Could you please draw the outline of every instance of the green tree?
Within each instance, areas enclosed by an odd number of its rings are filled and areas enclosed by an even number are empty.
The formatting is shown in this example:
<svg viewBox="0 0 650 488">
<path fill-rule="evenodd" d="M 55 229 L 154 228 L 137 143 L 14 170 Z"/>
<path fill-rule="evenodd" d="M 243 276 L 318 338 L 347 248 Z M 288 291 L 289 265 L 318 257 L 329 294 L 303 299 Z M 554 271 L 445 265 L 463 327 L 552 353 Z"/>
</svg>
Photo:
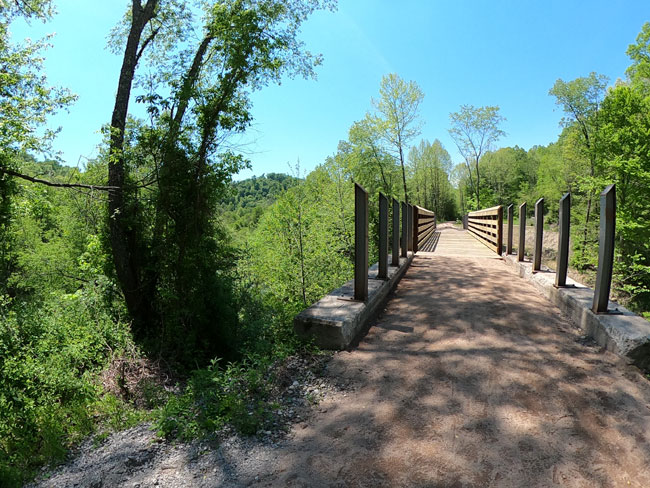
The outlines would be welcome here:
<svg viewBox="0 0 650 488">
<path fill-rule="evenodd" d="M 18 16 L 22 17 L 28 21 L 35 18 L 44 21 L 50 19 L 54 12 L 54 9 L 51 0 L 9 0 L 7 1 L 3 1 L 0 5 L 0 16 L 6 21 L 10 21 Z"/>
<path fill-rule="evenodd" d="M 576 142 L 576 151 L 583 156 L 588 163 L 588 173 L 579 183 L 579 188 L 586 199 L 581 256 L 584 257 L 588 241 L 593 195 L 599 191 L 598 185 L 594 180 L 597 165 L 598 149 L 594 142 L 594 136 L 598 129 L 598 119 L 596 115 L 604 96 L 608 81 L 608 77 L 592 72 L 589 76 L 578 78 L 569 82 L 558 79 L 548 93 L 556 98 L 556 104 L 563 108 L 565 115 L 561 120 L 560 125 L 571 130 L 575 130 L 578 136 L 568 139 Z"/>
<path fill-rule="evenodd" d="M 394 159 L 382 143 L 382 136 L 373 120 L 372 116 L 367 115 L 364 119 L 353 124 L 349 131 L 349 143 L 343 142 L 339 144 L 339 152 L 345 155 L 346 165 L 354 180 L 360 183 L 372 194 L 380 190 L 387 195 L 397 195 L 399 187 L 398 183 L 399 173 Z"/>
<path fill-rule="evenodd" d="M 267 302 L 278 314 L 286 314 L 285 322 L 290 323 L 295 314 L 351 278 L 353 266 L 353 210 L 354 202 L 353 185 L 345 175 L 345 171 L 335 158 L 329 158 L 325 164 L 319 166 L 306 177 L 305 181 L 289 189 L 265 213 L 252 237 L 248 261 L 255 284 L 261 291 Z"/>
<path fill-rule="evenodd" d="M 636 43 L 629 46 L 626 52 L 632 61 L 632 65 L 626 71 L 628 78 L 636 89 L 640 90 L 646 97 L 650 92 L 650 22 L 645 22 L 641 30 L 636 39 Z"/>
<path fill-rule="evenodd" d="M 600 124 L 599 130 L 596 136 L 602 159 L 602 168 L 599 173 L 602 186 L 612 182 L 616 182 L 617 196 L 617 254 L 615 280 L 619 289 L 623 291 L 636 307 L 647 310 L 650 305 L 650 216 L 650 98 L 644 96 L 643 92 L 634 86 L 619 85 L 608 92 L 598 115 Z"/>
<path fill-rule="evenodd" d="M 419 107 L 424 97 L 423 93 L 415 81 L 404 81 L 396 74 L 392 73 L 383 77 L 380 86 L 380 98 L 371 100 L 376 111 L 372 118 L 376 130 L 380 135 L 385 144 L 387 149 L 393 153 L 399 161 L 402 172 L 402 182 L 405 202 L 409 202 L 406 179 L 405 160 L 405 155 L 409 142 L 419 135 L 421 130 L 421 124 L 419 118 Z"/>
<path fill-rule="evenodd" d="M 499 114 L 499 106 L 476 107 L 469 105 L 462 105 L 460 111 L 449 114 L 452 128 L 448 131 L 465 161 L 468 171 L 470 185 L 476 197 L 476 208 L 480 209 L 480 172 L 479 163 L 483 154 L 488 151 L 497 140 L 506 134 L 499 127 L 506 119 Z"/>
<path fill-rule="evenodd" d="M 235 234 L 238 245 L 244 243 L 266 209 L 276 201 L 278 197 L 288 189 L 298 183 L 298 179 L 290 175 L 275 173 L 270 174 L 234 182 L 228 196 L 222 204 L 223 214 L 223 219 Z"/>
<path fill-rule="evenodd" d="M 25 153 L 49 154 L 52 141 L 58 131 L 42 128 L 49 116 L 73 102 L 75 97 L 64 89 L 49 86 L 46 77 L 43 73 L 43 53 L 47 47 L 47 38 L 36 42 L 25 40 L 15 43 L 11 42 L 10 25 L 16 18 L 21 17 L 28 21 L 35 19 L 45 22 L 50 18 L 52 11 L 51 2 L 44 0 L 20 1 L 0 3 L 0 65 L 2 69 L 0 75 L 0 175 L 0 261 L 0 283 L 5 284 L 10 275 L 13 237 L 10 233 L 11 220 L 15 217 L 12 200 L 18 189 L 15 181 L 16 177 L 24 178 L 24 169 L 22 164 L 27 158 Z"/>
<path fill-rule="evenodd" d="M 202 26 L 196 26 L 193 13 L 177 0 L 132 0 L 131 8 L 112 36 L 115 48 L 124 54 L 110 129 L 108 155 L 108 182 L 117 189 L 109 194 L 109 239 L 117 278 L 138 335 L 153 337 L 164 331 L 163 344 L 179 348 L 177 337 L 185 337 L 184 351 L 201 350 L 206 354 L 232 355 L 237 327 L 237 313 L 233 302 L 230 272 L 234 263 L 234 253 L 215 217 L 218 201 L 226 195 L 230 177 L 248 162 L 228 147 L 227 136 L 244 131 L 251 122 L 249 93 L 271 82 L 277 82 L 285 75 L 312 76 L 320 58 L 305 51 L 297 36 L 301 23 L 317 8 L 333 5 L 330 1 L 231 0 L 218 2 L 201 1 L 204 17 Z M 147 106 L 150 122 L 129 121 L 128 110 L 134 81 L 145 91 L 136 99 Z M 151 68 L 154 76 L 139 78 L 135 75 L 142 64 Z M 185 354 L 177 349 L 169 354 Z"/>
<path fill-rule="evenodd" d="M 457 206 L 461 215 L 466 215 L 474 205 L 471 201 L 473 189 L 469 186 L 469 176 L 466 164 L 460 163 L 453 167 L 450 173 L 450 181 L 452 185 L 456 190 L 457 198 Z"/>
<path fill-rule="evenodd" d="M 454 197 L 449 179 L 449 174 L 451 170 L 451 157 L 437 138 L 432 144 L 427 141 L 421 141 L 419 145 L 411 148 L 409 152 L 409 165 L 410 173 L 409 181 L 415 201 L 419 204 L 435 212 L 439 219 L 455 217 L 455 204 Z"/>
<path fill-rule="evenodd" d="M 483 199 L 483 206 L 506 205 L 519 201 L 521 188 L 535 185 L 535 172 L 529 170 L 529 157 L 525 150 L 518 147 L 501 148 L 496 151 L 486 153 L 481 159 L 480 164 L 483 181 L 481 192 Z M 532 172 L 533 179 L 530 178 Z"/>
</svg>

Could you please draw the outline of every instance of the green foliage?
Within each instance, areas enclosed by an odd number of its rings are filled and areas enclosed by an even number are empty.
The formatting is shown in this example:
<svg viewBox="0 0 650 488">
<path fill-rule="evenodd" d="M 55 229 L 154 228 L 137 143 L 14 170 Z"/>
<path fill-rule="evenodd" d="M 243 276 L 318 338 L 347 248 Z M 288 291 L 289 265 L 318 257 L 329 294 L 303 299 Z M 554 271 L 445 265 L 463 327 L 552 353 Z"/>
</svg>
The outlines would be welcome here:
<svg viewBox="0 0 650 488">
<path fill-rule="evenodd" d="M 597 134 L 597 140 L 603 163 L 598 172 L 601 176 L 603 185 L 610 182 L 615 182 L 617 191 L 617 258 L 615 270 L 615 281 L 621 291 L 641 309 L 650 308 L 650 228 L 647 224 L 650 220 L 650 98 L 632 86 L 620 85 L 609 91 L 599 113 L 600 128 Z"/>
<path fill-rule="evenodd" d="M 16 183 L 5 171 L 20 171 L 25 160 L 24 152 L 29 151 L 48 152 L 56 130 L 41 129 L 48 117 L 73 102 L 75 97 L 64 89 L 48 86 L 47 79 L 43 72 L 43 54 L 48 46 L 47 39 L 34 42 L 28 39 L 18 42 L 12 42 L 10 27 L 15 18 L 48 20 L 52 13 L 51 1 L 47 0 L 17 0 L 12 2 L 3 2 L 0 6 L 0 64 L 2 68 L 0 75 L 0 140 L 0 294 L 9 292 L 6 285 L 15 265 L 13 250 L 17 246 L 10 228 L 15 217 L 16 206 L 12 199 L 18 190 Z"/>
<path fill-rule="evenodd" d="M 0 315 L 0 486 L 18 485 L 36 466 L 62 458 L 68 448 L 92 430 L 98 418 L 114 426 L 121 425 L 123 415 L 131 409 L 102 392 L 96 377 L 112 355 L 130 346 L 131 337 L 128 325 L 119 318 L 125 315 L 115 285 L 103 273 L 107 260 L 100 243 L 102 200 L 46 187 L 12 181 L 7 217 L 3 222 L 3 274 Z M 51 161 L 39 163 L 24 155 L 19 162 L 24 172 L 57 181 L 84 180 L 93 176 L 93 164 L 85 174 Z"/>
<path fill-rule="evenodd" d="M 41 133 L 37 129 L 45 123 L 49 116 L 72 103 L 76 98 L 66 90 L 47 86 L 47 78 L 42 73 L 42 52 L 47 46 L 46 41 L 31 42 L 27 40 L 21 45 L 11 45 L 9 41 L 10 37 L 7 24 L 0 22 L 0 64 L 4 67 L 0 79 L 0 85 L 3 95 L 0 99 L 0 111 L 3 115 L 0 119 L 0 146 L 3 152 L 42 151 L 46 150 L 57 131 L 48 129 Z"/>
<path fill-rule="evenodd" d="M 433 144 L 422 140 L 419 145 L 410 149 L 408 157 L 410 165 L 409 184 L 413 201 L 427 209 L 434 211 L 437 217 L 438 221 L 449 220 L 456 217 L 455 195 L 449 181 L 449 174 L 451 170 L 451 157 L 439 141 L 435 140 Z"/>
<path fill-rule="evenodd" d="M 391 153 L 400 163 L 402 175 L 402 184 L 405 201 L 409 201 L 406 179 L 406 161 L 405 156 L 410 142 L 421 133 L 421 125 L 419 108 L 425 95 L 415 81 L 405 81 L 396 74 L 392 73 L 382 77 L 379 99 L 373 99 L 372 103 L 375 109 L 375 114 L 366 117 L 372 129 L 384 143 L 385 150 Z"/>
<path fill-rule="evenodd" d="M 6 245 L 2 260 L 5 278 L 0 286 L 0 292 L 23 298 L 35 297 L 44 298 L 53 291 L 74 292 L 82 284 L 97 279 L 103 275 L 102 265 L 107 258 L 97 246 L 101 229 L 102 199 L 98 196 L 92 199 L 78 194 L 70 194 L 58 189 L 10 180 L 12 184 L 11 197 L 8 201 L 8 210 L 3 229 Z M 44 176 L 53 181 L 85 180 L 89 175 L 80 175 L 77 171 L 50 161 L 39 163 L 28 157 L 22 157 L 20 164 L 26 174 Z M 83 255 L 85 260 L 95 260 L 94 264 L 81 261 Z"/>
<path fill-rule="evenodd" d="M 245 237 L 250 230 L 254 229 L 265 210 L 285 191 L 297 183 L 298 179 L 289 175 L 277 173 L 270 173 L 259 177 L 254 177 L 232 183 L 231 196 L 224 199 L 222 206 L 225 211 L 223 219 L 235 233 L 235 237 Z"/>
<path fill-rule="evenodd" d="M 465 161 L 470 187 L 476 198 L 475 209 L 481 208 L 480 195 L 481 182 L 480 178 L 481 174 L 479 165 L 482 157 L 499 138 L 506 135 L 499 127 L 506 119 L 500 115 L 498 106 L 475 107 L 470 105 L 462 105 L 460 111 L 450 114 L 450 121 L 452 126 L 449 133 Z"/>
<path fill-rule="evenodd" d="M 535 170 L 530 167 L 536 165 L 525 150 L 518 147 L 510 148 L 509 147 L 486 153 L 480 162 L 481 172 L 483 177 L 481 190 L 482 196 L 481 200 L 484 207 L 489 207 L 497 205 L 506 205 L 519 201 L 523 189 L 535 185 Z"/>
<path fill-rule="evenodd" d="M 650 95 L 650 22 L 645 22 L 641 30 L 636 39 L 636 43 L 629 45 L 626 53 L 632 61 L 632 65 L 627 69 L 626 73 L 631 82 L 633 87 L 645 96 Z"/>
<path fill-rule="evenodd" d="M 14 238 L 11 225 L 15 212 L 14 196 L 17 191 L 17 185 L 14 179 L 4 174 L 0 174 L 0 294 L 7 293 L 6 283 L 12 272 L 14 264 L 13 251 L 15 248 Z M 0 159 L 4 160 L 0 165 L 7 165 L 7 154 L 0 154 Z"/>
<path fill-rule="evenodd" d="M 352 186 L 332 159 L 311 173 L 305 181 L 291 188 L 265 213 L 251 239 L 250 253 L 247 259 L 249 268 L 266 302 L 274 309 L 284 309 L 289 314 L 296 313 L 346 281 L 352 274 L 353 218 L 353 201 Z"/>
<path fill-rule="evenodd" d="M 244 361 L 237 363 L 230 363 L 221 369 L 216 359 L 207 368 L 195 371 L 181 395 L 172 397 L 159 413 L 157 424 L 159 434 L 168 438 L 178 438 L 187 440 L 211 434 L 228 423 L 240 432 L 247 435 L 255 434 L 258 430 L 270 427 L 271 415 L 276 406 L 268 401 L 270 384 L 265 376 L 269 363 L 264 361 Z"/>
<path fill-rule="evenodd" d="M 349 141 L 343 141 L 339 143 L 337 155 L 338 162 L 351 177 L 355 181 L 359 182 L 371 194 L 381 191 L 387 195 L 403 195 L 403 189 L 399 183 L 400 179 L 400 172 L 395 158 L 390 152 L 382 138 L 382 132 L 378 130 L 377 119 L 373 119 L 369 114 L 364 119 L 353 124 L 349 131 Z"/>
<path fill-rule="evenodd" d="M 593 116 L 598 109 L 604 95 L 607 85 L 609 79 L 605 76 L 592 72 L 588 77 L 580 77 L 568 82 L 558 79 L 548 93 L 556 98 L 556 104 L 562 107 L 565 113 L 565 117 L 561 120 L 560 124 L 565 127 L 578 123 L 585 139 L 585 145 L 588 145 L 591 134 L 594 128 L 594 121 Z"/>
<path fill-rule="evenodd" d="M 32 19 L 37 19 L 43 21 L 48 20 L 53 15 L 54 11 L 51 0 L 15 0 L 1 3 L 0 6 L 0 18 L 5 22 L 9 22 L 17 17 L 21 17 L 28 21 Z"/>
<path fill-rule="evenodd" d="M 63 458 L 67 448 L 91 431 L 101 391 L 94 377 L 105 364 L 111 352 L 121 350 L 129 341 L 129 329 L 124 323 L 117 322 L 102 304 L 101 292 L 90 287 L 40 304 L 14 304 L 5 296 L 0 307 L 0 484 L 7 487 L 16 484 L 40 464 Z"/>
</svg>

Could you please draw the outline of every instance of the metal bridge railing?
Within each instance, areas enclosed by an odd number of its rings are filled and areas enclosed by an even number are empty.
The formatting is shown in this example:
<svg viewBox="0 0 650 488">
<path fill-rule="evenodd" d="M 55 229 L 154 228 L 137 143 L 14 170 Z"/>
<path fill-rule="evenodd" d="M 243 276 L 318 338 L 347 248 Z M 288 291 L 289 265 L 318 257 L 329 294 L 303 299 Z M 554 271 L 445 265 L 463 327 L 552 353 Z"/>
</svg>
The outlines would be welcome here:
<svg viewBox="0 0 650 488">
<path fill-rule="evenodd" d="M 393 216 L 392 223 L 392 249 L 391 266 L 399 266 L 399 257 L 407 257 L 407 251 L 417 252 L 420 245 L 435 232 L 436 222 L 435 214 L 429 210 L 392 199 Z M 355 248 L 354 299 L 360 301 L 366 301 L 368 297 L 368 193 L 363 187 L 355 182 Z M 379 197 L 379 258 L 377 279 L 387 280 L 389 263 L 388 258 L 389 243 L 388 198 L 380 192 Z M 401 233 L 399 214 L 400 205 L 402 210 Z"/>
<path fill-rule="evenodd" d="M 613 270 L 615 238 L 616 204 L 615 184 L 606 187 L 600 195 L 600 223 L 597 276 L 592 309 L 593 313 L 607 313 Z M 463 226 L 480 241 L 501 256 L 503 249 L 503 211 L 501 206 L 468 213 L 463 219 Z M 568 266 L 569 246 L 571 194 L 567 193 L 560 199 L 559 212 L 559 229 L 555 286 L 559 288 L 566 287 Z M 535 205 L 535 237 L 533 255 L 533 271 L 540 271 L 543 241 L 543 225 L 544 199 L 540 198 Z M 526 201 L 519 206 L 519 243 L 517 251 L 517 261 L 524 261 L 526 222 Z M 514 207 L 511 203 L 508 207 L 507 243 L 505 251 L 506 255 L 512 254 L 513 248 L 513 221 Z"/>
</svg>

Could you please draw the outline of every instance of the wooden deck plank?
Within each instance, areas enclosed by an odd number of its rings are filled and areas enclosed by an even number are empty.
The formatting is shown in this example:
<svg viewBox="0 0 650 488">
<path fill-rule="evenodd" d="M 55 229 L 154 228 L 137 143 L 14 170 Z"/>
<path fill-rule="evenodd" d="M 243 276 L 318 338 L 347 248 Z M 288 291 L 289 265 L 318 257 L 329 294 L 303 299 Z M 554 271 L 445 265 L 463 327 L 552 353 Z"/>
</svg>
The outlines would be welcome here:
<svg viewBox="0 0 650 488">
<path fill-rule="evenodd" d="M 419 246 L 418 254 L 434 253 L 438 256 L 459 257 L 473 257 L 498 258 L 500 257 L 471 235 L 468 231 L 456 228 L 449 224 L 445 223 L 440 225 L 430 238 Z"/>
</svg>

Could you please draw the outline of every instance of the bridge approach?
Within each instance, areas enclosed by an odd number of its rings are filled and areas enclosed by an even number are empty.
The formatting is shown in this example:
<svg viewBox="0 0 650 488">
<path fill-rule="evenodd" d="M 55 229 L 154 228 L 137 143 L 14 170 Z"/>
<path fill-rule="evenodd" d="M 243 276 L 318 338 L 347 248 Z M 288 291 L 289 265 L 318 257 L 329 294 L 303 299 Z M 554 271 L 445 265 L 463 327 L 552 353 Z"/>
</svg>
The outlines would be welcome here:
<svg viewBox="0 0 650 488">
<path fill-rule="evenodd" d="M 335 482 L 356 486 L 428 486 L 507 487 L 650 486 L 650 383 L 611 337 L 614 329 L 642 334 L 644 320 L 610 301 L 606 305 L 618 309 L 613 313 L 598 314 L 592 311 L 594 291 L 565 277 L 567 288 L 553 286 L 556 273 L 542 267 L 534 271 L 535 261 L 512 254 L 511 230 L 498 248 L 453 223 L 439 224 L 421 243 L 407 218 L 419 211 L 408 209 L 404 225 L 417 244 L 417 253 L 407 252 L 383 280 L 377 280 L 377 265 L 366 276 L 371 285 L 366 304 L 380 292 L 372 290 L 372 282 L 383 281 L 391 292 L 369 316 L 368 325 L 330 363 L 327 374 L 353 387 L 355 392 L 324 401 L 314 419 L 297 433 L 277 481 L 302 486 L 328 486 Z M 312 316 L 361 305 L 353 299 L 355 282 L 335 291 L 335 300 Z M 390 283 L 400 267 L 406 268 L 399 283 Z M 492 234 L 495 242 L 504 225 L 497 221 Z M 297 331 L 306 333 L 302 319 L 296 318 Z M 600 330 L 590 320 L 600 321 Z M 407 236 L 400 243 L 411 244 Z"/>
</svg>

